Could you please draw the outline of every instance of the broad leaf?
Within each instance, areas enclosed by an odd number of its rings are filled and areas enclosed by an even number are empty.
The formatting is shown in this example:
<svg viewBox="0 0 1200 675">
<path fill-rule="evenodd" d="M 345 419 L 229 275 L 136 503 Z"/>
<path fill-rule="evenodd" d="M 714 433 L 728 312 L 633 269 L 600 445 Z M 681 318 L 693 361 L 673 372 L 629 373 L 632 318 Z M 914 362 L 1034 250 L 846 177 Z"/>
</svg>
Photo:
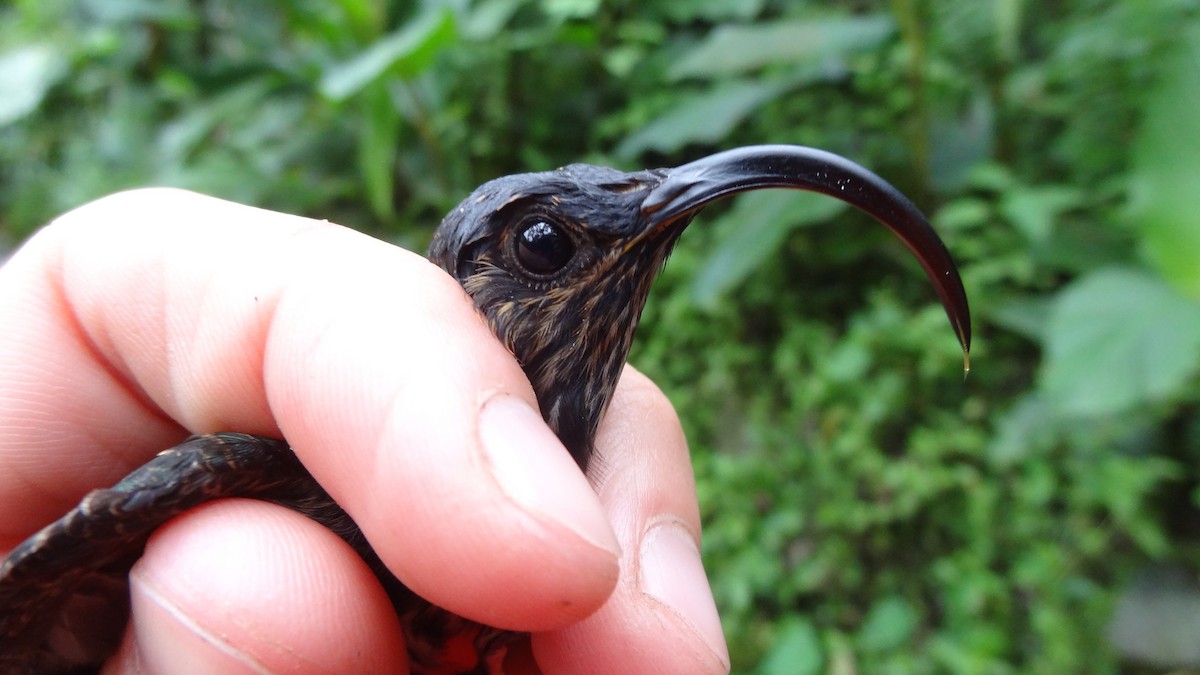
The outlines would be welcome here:
<svg viewBox="0 0 1200 675">
<path fill-rule="evenodd" d="M 593 17 L 597 12 L 600 6 L 600 0 L 543 0 L 542 9 L 548 15 L 557 20 L 580 19 L 587 19 Z"/>
<path fill-rule="evenodd" d="M 15 121 L 36 110 L 48 90 L 66 74 L 66 65 L 61 54 L 49 45 L 28 45 L 0 55 L 0 127 Z"/>
<path fill-rule="evenodd" d="M 392 72 L 407 76 L 416 74 L 429 65 L 440 50 L 456 38 L 456 24 L 453 13 L 448 10 L 428 12 L 420 18 L 372 44 L 368 49 L 349 61 L 329 69 L 321 79 L 320 90 L 324 96 L 335 101 L 342 101 L 357 93 L 371 83 Z"/>
<path fill-rule="evenodd" d="M 858 643 L 861 649 L 872 651 L 884 651 L 898 649 L 910 640 L 918 622 L 917 613 L 905 599 L 899 596 L 888 596 L 877 601 L 867 615 L 858 633 Z"/>
<path fill-rule="evenodd" d="M 1077 188 L 1063 186 L 1048 186 L 1046 187 L 1032 187 L 1010 191 L 1003 196 L 1000 207 L 1006 217 L 1026 238 L 1031 243 L 1042 245 L 1049 240 L 1054 231 L 1054 225 L 1059 216 L 1067 210 L 1078 207 L 1082 202 L 1082 194 Z"/>
<path fill-rule="evenodd" d="M 820 672 L 823 659 L 819 636 L 812 622 L 806 618 L 792 617 L 783 622 L 758 671 L 759 675 L 815 675 Z"/>
<path fill-rule="evenodd" d="M 789 63 L 839 56 L 878 45 L 894 30 L 894 24 L 887 15 L 872 15 L 821 20 L 781 21 L 748 25 L 729 25 L 715 29 L 698 47 L 683 55 L 667 75 L 674 79 L 735 74 L 757 69 L 770 64 Z"/>
<path fill-rule="evenodd" d="M 700 20 L 715 21 L 734 19 L 739 20 L 748 20 L 758 15 L 762 8 L 763 0 L 740 0 L 736 2 L 730 2 L 726 0 L 672 0 L 663 4 L 660 10 L 664 15 L 677 22 L 688 22 Z"/>
<path fill-rule="evenodd" d="M 523 0 L 488 0 L 475 4 L 463 20 L 462 31 L 465 36 L 475 40 L 487 40 L 493 38 L 503 30 L 523 3 Z"/>
<path fill-rule="evenodd" d="M 1110 268 L 1087 275 L 1064 289 L 1052 307 L 1045 337 L 1045 358 L 1040 383 L 1053 405 L 1066 413 L 1097 416 L 1115 413 L 1175 394 L 1200 370 L 1200 306 L 1152 276 L 1132 269 Z"/>
<path fill-rule="evenodd" d="M 690 143 L 714 143 L 727 136 L 738 123 L 765 103 L 782 93 L 785 85 L 777 82 L 743 82 L 696 94 L 679 96 L 675 106 L 624 140 L 615 150 L 617 156 L 628 159 L 635 157 L 645 150 L 657 150 L 664 153 L 671 153 Z"/>
</svg>

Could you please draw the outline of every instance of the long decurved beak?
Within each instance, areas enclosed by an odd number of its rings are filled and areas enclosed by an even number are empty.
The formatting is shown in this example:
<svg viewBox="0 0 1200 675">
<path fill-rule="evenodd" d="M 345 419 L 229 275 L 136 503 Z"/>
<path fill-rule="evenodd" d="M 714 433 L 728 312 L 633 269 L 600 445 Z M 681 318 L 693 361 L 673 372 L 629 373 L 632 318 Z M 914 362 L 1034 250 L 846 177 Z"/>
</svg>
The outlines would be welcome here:
<svg viewBox="0 0 1200 675">
<path fill-rule="evenodd" d="M 715 154 L 667 171 L 665 179 L 646 196 L 641 208 L 652 230 L 689 217 L 711 202 L 744 191 L 766 188 L 790 188 L 822 193 L 839 199 L 869 214 L 896 234 L 915 255 L 933 283 L 964 353 L 964 367 L 968 371 L 971 330 L 968 300 L 955 264 L 944 244 L 917 207 L 893 186 L 866 168 L 832 153 L 802 146 L 764 145 L 739 148 Z"/>
</svg>

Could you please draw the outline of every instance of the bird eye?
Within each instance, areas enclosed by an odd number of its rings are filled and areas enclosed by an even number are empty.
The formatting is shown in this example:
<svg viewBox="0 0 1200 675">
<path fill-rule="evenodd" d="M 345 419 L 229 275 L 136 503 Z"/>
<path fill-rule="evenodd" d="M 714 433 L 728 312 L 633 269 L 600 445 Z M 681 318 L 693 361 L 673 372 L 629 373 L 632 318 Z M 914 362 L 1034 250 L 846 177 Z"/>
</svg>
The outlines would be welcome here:
<svg viewBox="0 0 1200 675">
<path fill-rule="evenodd" d="M 554 274 L 564 268 L 574 256 L 575 248 L 573 241 L 559 226 L 546 220 L 536 219 L 525 223 L 516 236 L 515 245 L 515 257 L 525 271 L 536 276 L 546 276 Z"/>
</svg>

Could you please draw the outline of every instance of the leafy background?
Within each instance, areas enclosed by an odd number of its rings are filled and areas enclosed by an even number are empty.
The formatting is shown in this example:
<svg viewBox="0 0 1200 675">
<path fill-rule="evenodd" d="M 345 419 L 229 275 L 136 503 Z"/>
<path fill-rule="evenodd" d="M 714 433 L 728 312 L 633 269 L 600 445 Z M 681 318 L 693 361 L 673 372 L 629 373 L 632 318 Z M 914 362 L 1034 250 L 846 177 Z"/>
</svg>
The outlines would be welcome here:
<svg viewBox="0 0 1200 675">
<path fill-rule="evenodd" d="M 1196 0 L 1023 2 L 1019 0 L 741 0 L 488 0 L 235 2 L 230 0 L 18 0 L 0 8 L 0 242 L 9 249 L 56 214 L 122 187 L 167 183 L 349 225 L 421 250 L 442 214 L 478 183 L 501 174 L 585 161 L 630 168 L 676 164 L 717 149 L 762 142 L 810 144 L 849 156 L 891 179 L 927 211 L 959 260 L 975 311 L 974 370 L 962 382 L 959 349 L 924 277 L 886 232 L 831 200 L 788 192 L 748 194 L 691 228 L 654 292 L 631 360 L 662 384 L 682 415 L 692 445 L 705 523 L 704 550 L 738 673 L 934 672 L 1134 673 L 1200 669 L 1200 116 L 1200 6 Z"/>
</svg>

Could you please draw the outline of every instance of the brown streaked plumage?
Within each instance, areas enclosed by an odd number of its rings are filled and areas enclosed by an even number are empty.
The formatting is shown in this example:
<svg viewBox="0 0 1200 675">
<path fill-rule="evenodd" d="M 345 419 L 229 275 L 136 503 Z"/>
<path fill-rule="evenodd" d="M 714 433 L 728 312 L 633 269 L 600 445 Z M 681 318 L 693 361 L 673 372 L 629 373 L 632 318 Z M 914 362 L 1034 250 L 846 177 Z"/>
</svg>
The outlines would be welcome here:
<svg viewBox="0 0 1200 675">
<path fill-rule="evenodd" d="M 757 146 L 720 153 L 676 168 L 627 173 L 589 165 L 571 165 L 555 171 L 503 177 L 481 186 L 444 219 L 432 242 L 429 257 L 461 283 L 500 340 L 515 355 L 533 384 L 544 417 L 584 471 L 592 460 L 594 435 L 614 390 L 652 282 L 684 228 L 704 205 L 737 192 L 768 187 L 787 187 L 827 193 L 870 213 L 904 240 L 930 276 L 966 355 L 970 341 L 969 309 L 953 259 L 915 206 L 882 179 L 845 159 L 821 151 L 793 146 Z M 112 488 L 92 492 L 70 513 L 31 537 L 0 563 L 0 673 L 62 672 L 93 668 L 114 650 L 127 609 L 127 573 L 152 531 L 175 515 L 213 498 L 233 496 L 254 497 L 282 504 L 324 523 L 355 547 L 379 577 L 389 593 L 406 630 L 414 672 L 499 673 L 506 645 L 519 635 L 473 623 L 429 604 L 397 581 L 368 546 L 357 527 L 310 476 L 282 440 L 232 433 L 194 437 L 159 455 Z"/>
</svg>

